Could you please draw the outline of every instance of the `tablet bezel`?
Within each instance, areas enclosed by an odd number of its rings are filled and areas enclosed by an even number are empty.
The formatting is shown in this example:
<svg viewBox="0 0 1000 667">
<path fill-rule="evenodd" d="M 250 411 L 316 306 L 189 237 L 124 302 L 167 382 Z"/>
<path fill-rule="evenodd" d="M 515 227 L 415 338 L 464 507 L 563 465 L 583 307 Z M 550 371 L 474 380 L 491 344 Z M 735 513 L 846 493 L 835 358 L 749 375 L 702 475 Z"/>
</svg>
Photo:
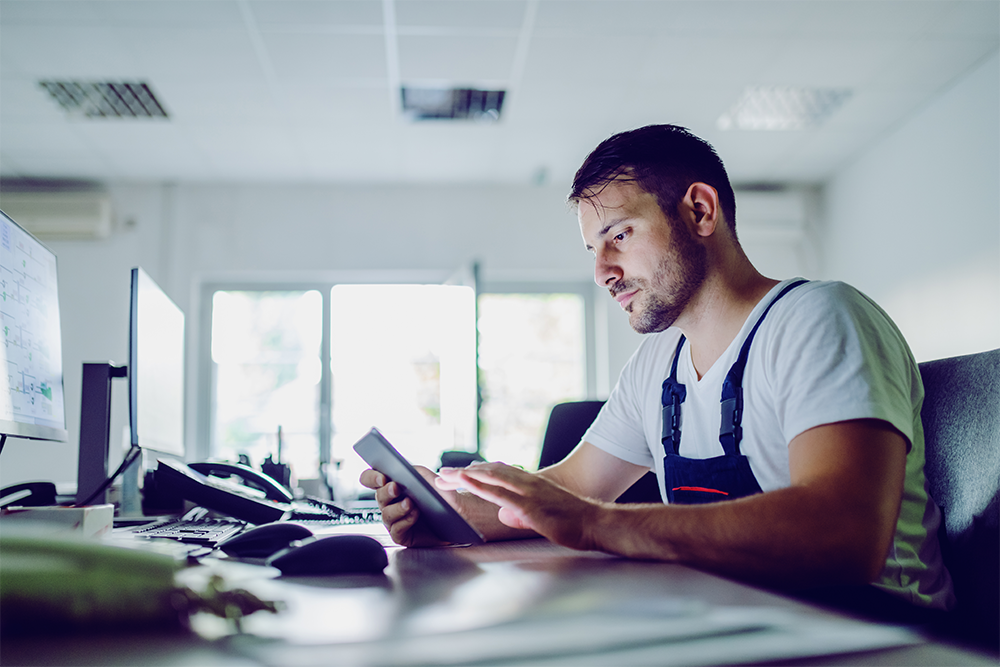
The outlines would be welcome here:
<svg viewBox="0 0 1000 667">
<path fill-rule="evenodd" d="M 458 545 L 481 544 L 485 542 L 483 536 L 456 511 L 438 492 L 398 451 L 377 429 L 373 428 L 354 445 L 354 450 L 375 470 L 379 471 L 401 486 L 405 494 L 412 499 L 432 532 L 441 540 Z"/>
</svg>

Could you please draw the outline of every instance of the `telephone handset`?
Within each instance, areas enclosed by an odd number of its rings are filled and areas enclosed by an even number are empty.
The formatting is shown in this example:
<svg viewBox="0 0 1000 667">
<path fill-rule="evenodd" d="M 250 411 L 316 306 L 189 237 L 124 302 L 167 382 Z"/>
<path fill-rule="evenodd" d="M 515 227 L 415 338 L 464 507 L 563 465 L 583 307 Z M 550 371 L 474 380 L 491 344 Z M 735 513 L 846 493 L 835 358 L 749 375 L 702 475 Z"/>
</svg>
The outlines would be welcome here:
<svg viewBox="0 0 1000 667">
<path fill-rule="evenodd" d="M 290 491 L 271 476 L 245 465 L 225 462 L 198 462 L 188 464 L 190 468 L 207 476 L 214 477 L 228 478 L 234 476 L 240 478 L 245 485 L 263 491 L 267 499 L 278 502 L 289 503 L 295 499 Z"/>
<path fill-rule="evenodd" d="M 291 516 L 293 496 L 274 479 L 247 466 L 227 463 L 195 463 L 188 465 L 171 459 L 159 459 L 155 477 L 157 488 L 166 492 L 176 494 L 203 507 L 255 524 L 269 523 Z M 244 483 L 238 484 L 226 479 L 234 475 Z"/>
<path fill-rule="evenodd" d="M 56 504 L 56 488 L 53 482 L 26 482 L 7 487 L 0 491 L 0 507 L 5 507 L 9 505 L 28 506 L 51 506 Z"/>
</svg>

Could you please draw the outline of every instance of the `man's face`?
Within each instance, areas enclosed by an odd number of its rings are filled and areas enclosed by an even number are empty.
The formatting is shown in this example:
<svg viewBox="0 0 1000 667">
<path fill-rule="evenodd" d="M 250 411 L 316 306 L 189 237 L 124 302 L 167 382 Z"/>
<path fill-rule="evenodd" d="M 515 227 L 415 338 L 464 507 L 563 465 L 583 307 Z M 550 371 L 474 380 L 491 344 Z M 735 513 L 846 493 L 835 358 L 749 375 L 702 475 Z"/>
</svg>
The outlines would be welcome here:
<svg viewBox="0 0 1000 667">
<path fill-rule="evenodd" d="M 650 333 L 664 330 L 675 323 L 703 282 L 707 271 L 707 254 L 705 248 L 696 242 L 681 222 L 669 220 L 660 208 L 654 195 L 644 191 L 631 181 L 613 181 L 597 197 L 580 202 L 578 216 L 585 245 L 595 256 L 595 283 L 608 288 L 612 296 L 629 315 L 630 325 L 638 333 Z"/>
</svg>

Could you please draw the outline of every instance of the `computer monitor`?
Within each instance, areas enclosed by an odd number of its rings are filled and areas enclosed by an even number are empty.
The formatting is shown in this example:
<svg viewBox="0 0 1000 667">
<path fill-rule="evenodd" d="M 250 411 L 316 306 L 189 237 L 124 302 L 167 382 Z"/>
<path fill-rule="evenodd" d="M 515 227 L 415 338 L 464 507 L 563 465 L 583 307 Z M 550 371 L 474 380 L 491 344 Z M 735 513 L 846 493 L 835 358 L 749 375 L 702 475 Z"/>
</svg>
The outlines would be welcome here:
<svg viewBox="0 0 1000 667">
<path fill-rule="evenodd" d="M 64 393 L 61 325 L 58 292 L 57 261 L 54 253 L 7 215 L 0 210 L 0 321 L 4 344 L 0 348 L 4 370 L 0 375 L 0 434 L 5 442 L 7 436 L 64 442 L 68 440 Z"/>
<path fill-rule="evenodd" d="M 122 475 L 121 511 L 126 515 L 140 512 L 140 483 L 149 464 L 144 454 L 173 456 L 179 458 L 184 457 L 184 314 L 140 267 L 131 270 L 128 367 L 116 367 L 108 363 L 84 364 L 80 452 L 77 503 L 105 502 L 105 491 L 118 476 Z M 130 448 L 117 471 L 108 476 L 108 461 L 110 448 L 109 417 L 111 388 L 114 377 L 128 377 L 130 421 Z M 92 418 L 93 424 L 84 429 L 86 418 Z"/>
<path fill-rule="evenodd" d="M 132 269 L 128 374 L 131 446 L 184 457 L 184 381 L 185 315 L 144 270 L 137 267 Z"/>
</svg>

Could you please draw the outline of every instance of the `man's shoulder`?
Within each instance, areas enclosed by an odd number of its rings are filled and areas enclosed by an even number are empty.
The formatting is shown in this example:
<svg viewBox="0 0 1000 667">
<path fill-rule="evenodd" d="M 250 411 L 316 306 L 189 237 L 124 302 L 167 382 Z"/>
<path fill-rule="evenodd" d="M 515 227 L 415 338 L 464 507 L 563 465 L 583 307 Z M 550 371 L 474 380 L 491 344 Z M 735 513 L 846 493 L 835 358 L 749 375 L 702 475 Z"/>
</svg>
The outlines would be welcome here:
<svg viewBox="0 0 1000 667">
<path fill-rule="evenodd" d="M 784 312 L 786 316 L 806 316 L 810 313 L 823 316 L 840 311 L 875 311 L 884 315 L 881 309 L 872 299 L 855 287 L 842 281 L 826 280 L 811 280 L 791 290 L 781 302 L 775 305 L 775 310 Z"/>
<path fill-rule="evenodd" d="M 644 335 L 642 340 L 623 370 L 623 375 L 640 376 L 648 372 L 660 373 L 665 365 L 671 360 L 681 335 L 680 329 L 671 327 L 663 331 Z"/>
</svg>

